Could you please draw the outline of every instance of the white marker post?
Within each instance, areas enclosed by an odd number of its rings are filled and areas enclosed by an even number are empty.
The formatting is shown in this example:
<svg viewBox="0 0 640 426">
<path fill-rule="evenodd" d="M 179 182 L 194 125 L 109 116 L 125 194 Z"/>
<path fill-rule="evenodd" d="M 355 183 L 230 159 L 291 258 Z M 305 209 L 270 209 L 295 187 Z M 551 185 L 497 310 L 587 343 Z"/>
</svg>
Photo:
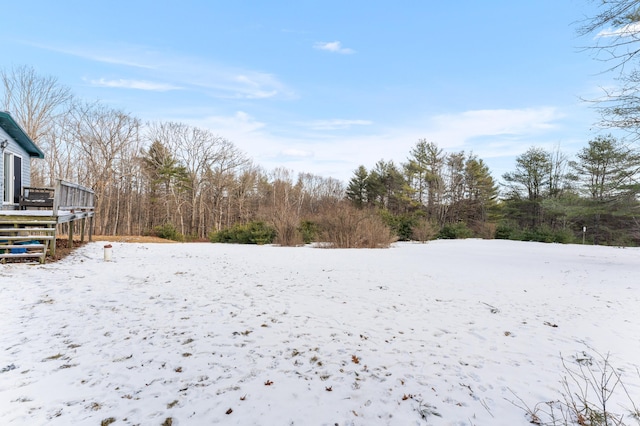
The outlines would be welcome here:
<svg viewBox="0 0 640 426">
<path fill-rule="evenodd" d="M 104 261 L 111 261 L 112 255 L 112 245 L 108 244 L 104 246 Z"/>
</svg>

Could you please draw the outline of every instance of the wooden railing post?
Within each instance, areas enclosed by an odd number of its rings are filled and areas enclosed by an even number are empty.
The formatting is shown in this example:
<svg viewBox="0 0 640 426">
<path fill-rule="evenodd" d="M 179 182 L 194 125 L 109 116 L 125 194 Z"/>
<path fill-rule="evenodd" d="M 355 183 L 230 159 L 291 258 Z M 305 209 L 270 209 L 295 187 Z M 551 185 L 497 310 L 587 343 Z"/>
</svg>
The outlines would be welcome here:
<svg viewBox="0 0 640 426">
<path fill-rule="evenodd" d="M 58 209 L 59 211 L 60 202 L 61 190 L 62 186 L 61 182 L 62 182 L 59 178 L 56 183 L 54 194 L 54 198 L 53 209 L 54 215 L 57 215 Z"/>
<path fill-rule="evenodd" d="M 68 248 L 73 248 L 73 236 L 74 226 L 75 220 L 74 222 L 73 220 L 68 222 L 69 229 L 68 240 Z"/>
</svg>

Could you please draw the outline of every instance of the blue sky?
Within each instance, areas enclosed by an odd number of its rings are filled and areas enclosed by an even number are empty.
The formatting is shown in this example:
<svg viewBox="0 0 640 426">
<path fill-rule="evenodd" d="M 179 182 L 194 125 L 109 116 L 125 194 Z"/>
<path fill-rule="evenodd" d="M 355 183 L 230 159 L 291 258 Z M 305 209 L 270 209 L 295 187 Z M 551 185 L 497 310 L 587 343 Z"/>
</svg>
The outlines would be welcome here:
<svg viewBox="0 0 640 426">
<path fill-rule="evenodd" d="M 496 179 L 514 167 L 515 157 L 534 145 L 552 149 L 556 145 L 570 155 L 600 132 L 593 126 L 599 115 L 581 99 L 598 96 L 600 87 L 611 84 L 611 75 L 599 73 L 606 67 L 580 48 L 592 40 L 577 37 L 574 23 L 593 13 L 593 4 L 586 0 L 559 0 L 359 1 L 266 1 L 250 0 L 218 1 L 75 1 L 10 1 L 2 7 L 0 68 L 29 64 L 40 74 L 55 76 L 82 100 L 97 100 L 147 121 L 175 121 L 209 129 L 228 139 L 266 170 L 282 167 L 348 181 L 359 164 L 371 168 L 380 159 L 405 162 L 414 143 L 423 138 L 436 143 L 447 152 L 472 151 L 487 162 Z"/>
</svg>

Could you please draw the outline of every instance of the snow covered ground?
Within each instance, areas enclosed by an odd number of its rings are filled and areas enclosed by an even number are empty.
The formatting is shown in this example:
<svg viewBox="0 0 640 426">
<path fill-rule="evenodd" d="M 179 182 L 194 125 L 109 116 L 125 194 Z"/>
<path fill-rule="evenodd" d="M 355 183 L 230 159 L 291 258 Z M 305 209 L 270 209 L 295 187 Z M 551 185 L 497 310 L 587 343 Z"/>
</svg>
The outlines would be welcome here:
<svg viewBox="0 0 640 426">
<path fill-rule="evenodd" d="M 570 369 L 607 355 L 621 377 L 631 398 L 640 405 L 640 249 L 473 240 L 398 244 L 387 250 L 348 250 L 212 244 L 145 244 L 113 243 L 113 261 L 103 261 L 103 242 L 89 243 L 61 262 L 42 265 L 0 264 L 0 416 L 3 424 L 20 425 L 169 425 L 237 424 L 244 425 L 526 425 L 529 419 L 522 407 L 562 398 L 563 359 Z M 632 403 L 619 387 L 609 405 L 614 412 L 626 413 Z"/>
</svg>

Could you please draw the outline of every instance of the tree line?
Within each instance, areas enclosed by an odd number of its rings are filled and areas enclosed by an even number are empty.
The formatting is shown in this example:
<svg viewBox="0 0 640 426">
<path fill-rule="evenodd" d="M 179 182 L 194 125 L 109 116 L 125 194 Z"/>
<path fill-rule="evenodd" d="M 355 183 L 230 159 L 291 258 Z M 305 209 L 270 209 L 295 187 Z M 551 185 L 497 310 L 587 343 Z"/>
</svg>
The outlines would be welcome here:
<svg viewBox="0 0 640 426">
<path fill-rule="evenodd" d="M 404 163 L 381 160 L 368 169 L 363 165 L 357 168 L 346 186 L 340 180 L 280 168 L 266 172 L 226 138 L 204 129 L 177 122 L 142 122 L 138 117 L 98 102 L 82 102 L 55 78 L 38 75 L 33 68 L 23 66 L 0 71 L 3 109 L 10 111 L 33 141 L 45 152 L 45 160 L 35 160 L 32 165 L 32 186 L 52 186 L 56 179 L 65 179 L 93 188 L 96 194 L 95 233 L 109 235 L 159 234 L 177 239 L 202 240 L 222 231 L 261 223 L 271 228 L 276 243 L 295 244 L 330 237 L 347 246 L 375 246 L 392 238 L 420 240 L 467 237 L 530 239 L 545 241 L 577 241 L 586 225 L 590 242 L 604 244 L 640 244 L 640 227 L 637 220 L 640 158 L 636 150 L 611 136 L 596 137 L 571 160 L 558 150 L 550 152 L 535 146 L 516 158 L 515 170 L 502 176 L 502 185 L 497 184 L 485 162 L 472 153 L 458 152 L 446 153 L 434 143 L 423 139 L 416 142 Z"/>
<path fill-rule="evenodd" d="M 32 160 L 31 186 L 54 186 L 56 179 L 62 179 L 88 186 L 95 191 L 95 233 L 107 235 L 145 234 L 160 231 L 191 240 L 205 239 L 211 233 L 241 223 L 267 221 L 278 228 L 281 241 L 289 242 L 284 236 L 302 215 L 317 214 L 322 207 L 343 198 L 344 186 L 340 180 L 304 173 L 294 176 L 293 172 L 284 168 L 268 171 L 257 165 L 229 140 L 208 130 L 176 122 L 154 122 L 146 123 L 131 114 L 98 102 L 86 102 L 78 99 L 54 77 L 40 75 L 30 66 L 0 70 L 0 91 L 2 108 L 10 113 L 45 154 L 45 160 Z"/>
<path fill-rule="evenodd" d="M 495 221 L 495 213 L 498 203 L 498 187 L 484 161 L 473 154 L 458 153 L 445 153 L 433 142 L 421 139 L 413 147 L 406 162 L 398 165 L 391 161 L 379 160 L 369 171 L 364 165 L 358 168 L 347 185 L 346 196 L 357 208 L 375 208 L 383 210 L 383 218 L 396 232 L 399 238 L 424 240 L 434 236 L 460 231 L 464 225 L 464 236 L 475 235 L 485 237 L 492 237 L 492 225 Z"/>
<path fill-rule="evenodd" d="M 347 187 L 346 195 L 356 207 L 383 209 L 384 217 L 400 238 L 421 240 L 425 234 L 442 238 L 476 237 L 542 241 L 547 242 L 579 242 L 583 240 L 596 244 L 640 245 L 640 199 L 640 152 L 634 146 L 610 135 L 595 137 L 571 159 L 558 149 L 548 150 L 533 146 L 515 159 L 515 170 L 504 174 L 500 186 L 495 182 L 484 162 L 475 155 L 462 152 L 444 153 L 435 143 L 422 140 L 417 142 L 406 162 L 398 166 L 390 162 L 380 161 L 369 170 L 362 165 L 356 170 Z"/>
</svg>

